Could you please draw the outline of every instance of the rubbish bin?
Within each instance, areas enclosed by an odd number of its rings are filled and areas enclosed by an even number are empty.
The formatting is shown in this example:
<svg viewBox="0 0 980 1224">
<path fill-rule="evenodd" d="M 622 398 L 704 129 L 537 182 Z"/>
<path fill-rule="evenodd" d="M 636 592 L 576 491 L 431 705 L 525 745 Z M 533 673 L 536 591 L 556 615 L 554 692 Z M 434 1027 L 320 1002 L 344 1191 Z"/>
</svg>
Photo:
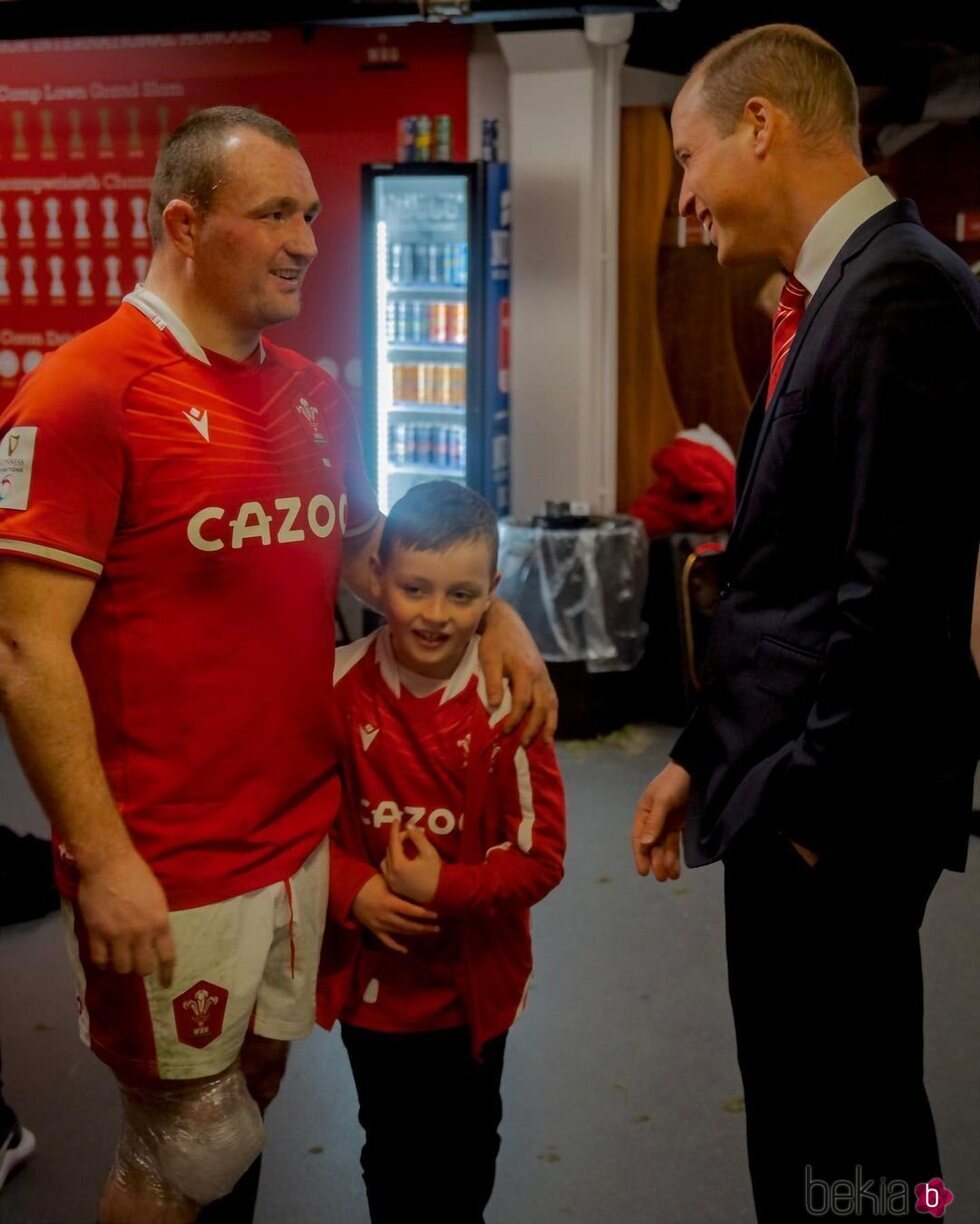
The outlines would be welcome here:
<svg viewBox="0 0 980 1224">
<path fill-rule="evenodd" d="M 545 660 L 560 698 L 559 735 L 565 738 L 589 738 L 606 733 L 626 723 L 636 705 L 632 670 L 641 659 L 647 630 L 641 616 L 647 577 L 648 542 L 642 522 L 627 515 L 591 516 L 547 515 L 528 520 L 502 519 L 500 526 L 500 595 L 520 612 Z"/>
</svg>

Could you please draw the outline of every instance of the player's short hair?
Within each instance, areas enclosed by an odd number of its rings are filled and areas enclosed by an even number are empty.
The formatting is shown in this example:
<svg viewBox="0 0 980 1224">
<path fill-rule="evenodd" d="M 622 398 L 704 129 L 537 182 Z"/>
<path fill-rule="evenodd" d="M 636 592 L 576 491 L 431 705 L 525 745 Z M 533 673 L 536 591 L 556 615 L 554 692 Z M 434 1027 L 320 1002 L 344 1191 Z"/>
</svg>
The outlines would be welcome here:
<svg viewBox="0 0 980 1224">
<path fill-rule="evenodd" d="M 381 565 L 386 565 L 396 544 L 408 549 L 442 552 L 464 541 L 484 541 L 489 548 L 491 573 L 496 572 L 499 542 L 497 518 L 490 504 L 478 493 L 462 485 L 446 480 L 423 482 L 413 487 L 392 506 L 384 527 L 378 549 Z"/>
<path fill-rule="evenodd" d="M 170 136 L 158 160 L 152 185 L 148 219 L 153 246 L 158 245 L 163 237 L 162 213 L 173 199 L 187 199 L 200 213 L 207 213 L 211 208 L 214 196 L 224 177 L 225 139 L 234 129 L 251 129 L 286 147 L 298 150 L 298 142 L 289 129 L 275 119 L 249 108 L 232 106 L 217 106 L 198 111 L 185 120 Z"/>
<path fill-rule="evenodd" d="M 770 24 L 741 32 L 707 53 L 692 69 L 691 78 L 700 77 L 702 104 L 723 135 L 730 134 L 741 116 L 746 102 L 755 95 L 769 98 L 790 115 L 803 137 L 816 148 L 843 141 L 860 156 L 858 95 L 854 78 L 844 58 L 833 46 L 809 28 L 788 24 Z"/>
</svg>

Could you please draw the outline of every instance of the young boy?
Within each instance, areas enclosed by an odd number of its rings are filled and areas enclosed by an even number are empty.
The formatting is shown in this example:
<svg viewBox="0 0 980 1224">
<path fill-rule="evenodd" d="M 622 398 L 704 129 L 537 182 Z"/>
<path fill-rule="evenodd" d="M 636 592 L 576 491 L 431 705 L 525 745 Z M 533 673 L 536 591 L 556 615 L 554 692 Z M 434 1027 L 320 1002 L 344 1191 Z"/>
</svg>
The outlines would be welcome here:
<svg viewBox="0 0 980 1224">
<path fill-rule="evenodd" d="M 492 508 L 476 493 L 444 480 L 416 486 L 393 507 L 373 563 L 373 593 L 388 622 L 378 632 L 338 651 L 335 676 L 349 800 L 332 836 L 329 917 L 318 991 L 318 1020 L 328 1029 L 338 1017 L 352 1067 L 366 1139 L 361 1158 L 372 1224 L 424 1219 L 430 1224 L 480 1224 L 493 1185 L 501 1114 L 500 1083 L 507 1030 L 523 1008 L 531 967 L 529 907 L 547 894 L 561 879 L 565 840 L 563 790 L 553 749 L 538 738 L 526 749 L 499 728 L 510 702 L 491 712 L 477 656 L 477 630 L 497 582 L 497 526 Z"/>
</svg>

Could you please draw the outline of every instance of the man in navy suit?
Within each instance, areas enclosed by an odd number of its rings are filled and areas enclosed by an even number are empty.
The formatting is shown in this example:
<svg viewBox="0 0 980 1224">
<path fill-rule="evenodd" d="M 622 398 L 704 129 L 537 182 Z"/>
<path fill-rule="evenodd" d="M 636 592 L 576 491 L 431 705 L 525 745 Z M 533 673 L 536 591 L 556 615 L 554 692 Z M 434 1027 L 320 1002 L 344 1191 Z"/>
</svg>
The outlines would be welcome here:
<svg viewBox="0 0 980 1224">
<path fill-rule="evenodd" d="M 825 40 L 798 26 L 767 26 L 738 35 L 698 62 L 671 113 L 675 152 L 684 171 L 679 210 L 702 221 L 724 266 L 775 256 L 791 276 L 776 337 L 775 365 L 751 412 L 739 460 L 737 513 L 726 555 L 728 572 L 707 648 L 701 704 L 637 806 L 632 848 L 640 875 L 677 879 L 681 838 L 689 866 L 724 860 L 729 981 L 745 1095 L 750 1170 L 759 1221 L 787 1224 L 832 1210 L 913 1218 L 921 1195 L 933 1206 L 941 1164 L 923 1077 L 920 921 L 942 868 L 964 869 L 978 730 L 977 678 L 968 646 L 978 539 L 977 498 L 980 295 L 966 265 L 923 229 L 913 203 L 897 201 L 860 163 L 856 86 L 844 60 Z"/>
</svg>

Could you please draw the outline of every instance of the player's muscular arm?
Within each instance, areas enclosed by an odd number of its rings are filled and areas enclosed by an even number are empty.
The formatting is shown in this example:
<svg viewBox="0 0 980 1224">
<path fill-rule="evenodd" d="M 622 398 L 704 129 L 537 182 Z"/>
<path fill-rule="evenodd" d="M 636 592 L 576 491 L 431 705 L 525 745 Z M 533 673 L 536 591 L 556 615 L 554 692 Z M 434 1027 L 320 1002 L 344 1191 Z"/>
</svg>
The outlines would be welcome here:
<svg viewBox="0 0 980 1224">
<path fill-rule="evenodd" d="M 374 603 L 371 588 L 370 557 L 377 554 L 385 519 L 380 515 L 373 529 L 345 541 L 343 549 L 342 575 L 345 585 L 363 602 L 373 607 Z"/>
<path fill-rule="evenodd" d="M 506 732 L 512 731 L 524 721 L 520 734 L 521 743 L 527 747 L 540 732 L 546 744 L 552 743 L 557 725 L 558 709 L 557 696 L 545 664 L 529 631 L 516 611 L 504 601 L 496 597 L 492 601 L 485 617 L 480 648 L 480 658 L 486 681 L 488 699 L 492 708 L 498 707 L 503 698 L 503 677 L 507 676 L 511 687 L 512 708 L 503 725 Z"/>
<path fill-rule="evenodd" d="M 93 959 L 123 972 L 151 973 L 159 968 L 165 981 L 172 973 L 173 949 L 164 894 L 152 872 L 134 848 L 113 800 L 98 757 L 92 714 L 85 686 L 70 642 L 90 600 L 95 582 L 87 578 L 29 562 L 0 559 L 0 705 L 15 751 L 40 802 L 75 859 L 80 872 L 79 905 L 90 936 Z"/>
</svg>

